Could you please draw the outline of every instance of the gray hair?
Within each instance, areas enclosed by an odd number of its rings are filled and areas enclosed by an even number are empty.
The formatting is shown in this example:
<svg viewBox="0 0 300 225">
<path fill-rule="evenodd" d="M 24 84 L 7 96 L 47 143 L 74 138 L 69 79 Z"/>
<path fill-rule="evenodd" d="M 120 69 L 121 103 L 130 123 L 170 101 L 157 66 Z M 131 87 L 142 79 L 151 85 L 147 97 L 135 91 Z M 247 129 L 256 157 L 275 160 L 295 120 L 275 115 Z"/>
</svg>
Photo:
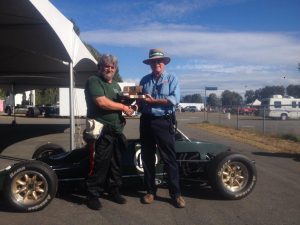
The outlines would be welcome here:
<svg viewBox="0 0 300 225">
<path fill-rule="evenodd" d="M 118 66 L 118 61 L 117 57 L 114 56 L 110 54 L 104 54 L 100 56 L 99 60 L 97 65 L 98 69 L 102 68 L 103 66 L 109 64 L 113 64 L 117 70 Z"/>
</svg>

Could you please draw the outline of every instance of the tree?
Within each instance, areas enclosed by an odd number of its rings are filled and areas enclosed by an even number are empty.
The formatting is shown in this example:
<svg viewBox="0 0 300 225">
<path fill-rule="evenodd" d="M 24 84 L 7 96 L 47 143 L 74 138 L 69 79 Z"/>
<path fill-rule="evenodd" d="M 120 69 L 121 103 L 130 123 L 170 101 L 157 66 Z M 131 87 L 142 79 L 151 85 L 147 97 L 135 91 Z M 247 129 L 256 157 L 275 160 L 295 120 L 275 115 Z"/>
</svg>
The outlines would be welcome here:
<svg viewBox="0 0 300 225">
<path fill-rule="evenodd" d="M 216 94 L 212 93 L 208 96 L 207 101 L 207 105 L 214 107 L 219 106 L 220 104 L 220 100 L 217 96 Z"/>
<path fill-rule="evenodd" d="M 261 92 L 261 96 L 262 100 L 264 98 L 269 98 L 273 96 L 271 95 L 280 95 L 284 96 L 285 92 L 285 90 L 284 86 L 267 86 L 263 88 L 262 88 Z"/>
<path fill-rule="evenodd" d="M 227 106 L 225 107 L 232 106 L 230 107 L 234 106 L 241 105 L 242 101 L 242 96 L 235 92 L 232 92 L 228 90 L 225 90 L 222 94 L 221 96 L 222 106 Z"/>
<path fill-rule="evenodd" d="M 75 32 L 79 37 L 80 35 L 80 29 L 78 25 L 76 24 L 75 20 L 71 18 L 70 20 L 73 24 L 73 28 Z"/>
<path fill-rule="evenodd" d="M 182 103 L 190 103 L 191 101 L 191 95 L 185 95 L 187 96 L 183 96 L 181 100 Z"/>
<path fill-rule="evenodd" d="M 49 105 L 57 104 L 57 103 L 59 99 L 59 89 L 57 88 L 47 88 L 49 89 L 36 90 L 36 104 L 39 105 L 44 105 L 51 104 Z"/>
<path fill-rule="evenodd" d="M 255 91 L 255 99 L 262 100 L 262 96 L 261 92 L 262 94 L 262 89 L 261 88 L 256 90 Z"/>
<path fill-rule="evenodd" d="M 87 43 L 83 42 L 89 51 L 93 56 L 96 60 L 98 63 L 101 56 L 101 53 L 91 45 Z M 73 28 L 75 32 L 79 37 L 80 34 L 80 29 L 78 25 L 76 24 L 75 20 L 71 18 L 70 20 L 73 24 Z M 115 74 L 113 79 L 118 82 L 123 82 L 123 80 L 120 74 L 119 73 L 119 68 L 118 68 Z"/>
<path fill-rule="evenodd" d="M 200 94 L 192 94 L 194 95 L 189 95 L 183 96 L 182 100 L 181 101 L 181 102 L 186 103 L 202 103 L 202 98 Z"/>
<path fill-rule="evenodd" d="M 192 99 L 192 103 L 202 103 L 202 98 L 200 94 L 193 94 L 192 97 L 191 101 Z"/>
<path fill-rule="evenodd" d="M 245 103 L 248 104 L 254 102 L 256 98 L 255 93 L 253 90 L 247 90 L 244 96 L 245 98 Z"/>
<path fill-rule="evenodd" d="M 2 89 L 0 87 L 0 99 L 4 99 L 6 96 L 6 92 Z"/>
<path fill-rule="evenodd" d="M 286 89 L 287 96 L 288 95 L 296 98 L 300 98 L 300 85 L 289 85 Z"/>
<path fill-rule="evenodd" d="M 96 60 L 98 62 L 101 56 L 101 55 L 98 50 L 93 47 L 93 46 L 89 44 L 84 42 L 85 45 L 89 51 L 93 56 Z"/>
<path fill-rule="evenodd" d="M 119 67 L 118 67 L 116 72 L 113 78 L 113 80 L 114 80 L 118 82 L 123 82 L 123 80 L 120 74 L 119 73 Z"/>
</svg>

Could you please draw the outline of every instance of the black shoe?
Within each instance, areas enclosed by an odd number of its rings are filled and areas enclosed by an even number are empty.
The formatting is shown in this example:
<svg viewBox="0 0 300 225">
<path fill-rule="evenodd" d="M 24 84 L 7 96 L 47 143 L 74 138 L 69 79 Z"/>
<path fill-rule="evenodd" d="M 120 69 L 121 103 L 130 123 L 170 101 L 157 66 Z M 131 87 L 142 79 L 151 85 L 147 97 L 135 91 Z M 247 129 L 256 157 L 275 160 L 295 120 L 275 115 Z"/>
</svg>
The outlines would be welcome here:
<svg viewBox="0 0 300 225">
<path fill-rule="evenodd" d="M 119 204 L 126 204 L 127 202 L 127 201 L 123 196 L 118 193 L 116 194 L 111 194 L 110 196 L 112 201 L 113 201 Z"/>
<path fill-rule="evenodd" d="M 100 210 L 102 207 L 102 205 L 98 198 L 99 197 L 94 197 L 95 196 L 91 197 L 88 197 L 87 202 L 87 206 L 91 209 L 96 210 Z"/>
</svg>

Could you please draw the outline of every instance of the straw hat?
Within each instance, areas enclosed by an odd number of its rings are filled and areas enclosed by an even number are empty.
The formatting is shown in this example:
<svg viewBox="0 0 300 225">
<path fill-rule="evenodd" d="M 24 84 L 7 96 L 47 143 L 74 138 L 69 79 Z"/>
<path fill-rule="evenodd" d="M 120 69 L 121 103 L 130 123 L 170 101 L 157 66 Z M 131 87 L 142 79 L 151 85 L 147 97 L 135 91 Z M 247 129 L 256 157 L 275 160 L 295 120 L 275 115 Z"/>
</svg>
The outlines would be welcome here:
<svg viewBox="0 0 300 225">
<path fill-rule="evenodd" d="M 149 58 L 143 61 L 143 63 L 149 65 L 151 61 L 159 59 L 163 59 L 163 61 L 165 65 L 169 63 L 171 59 L 168 57 L 163 56 L 165 55 L 162 49 L 150 49 L 149 52 Z"/>
</svg>

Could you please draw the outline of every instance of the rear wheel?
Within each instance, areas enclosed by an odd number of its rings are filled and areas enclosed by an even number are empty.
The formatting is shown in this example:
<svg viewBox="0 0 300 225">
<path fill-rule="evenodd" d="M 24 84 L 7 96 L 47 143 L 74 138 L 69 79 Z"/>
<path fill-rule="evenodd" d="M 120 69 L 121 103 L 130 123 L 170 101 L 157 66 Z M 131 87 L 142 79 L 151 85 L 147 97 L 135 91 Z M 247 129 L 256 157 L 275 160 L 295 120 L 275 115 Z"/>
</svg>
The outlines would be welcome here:
<svg viewBox="0 0 300 225">
<path fill-rule="evenodd" d="M 237 153 L 229 152 L 224 152 L 219 154 L 212 160 L 210 168 L 210 181 L 213 188 L 215 190 L 224 198 L 234 200 L 243 198 L 250 194 L 254 188 L 257 180 L 257 174 L 255 166 L 253 162 L 249 160 L 246 156 Z"/>
<path fill-rule="evenodd" d="M 36 159 L 48 157 L 53 155 L 60 154 L 66 152 L 62 147 L 56 144 L 49 143 L 51 144 L 46 144 L 39 147 L 33 154 L 32 159 Z"/>
<path fill-rule="evenodd" d="M 280 116 L 281 120 L 285 121 L 286 120 L 287 120 L 288 117 L 287 114 L 281 114 L 281 118 Z"/>
<path fill-rule="evenodd" d="M 14 165 L 10 170 L 8 174 L 5 179 L 4 196 L 9 207 L 15 210 L 27 212 L 40 210 L 49 204 L 55 196 L 57 191 L 57 177 L 53 170 L 46 164 L 42 162 L 38 161 L 26 161 Z"/>
</svg>

